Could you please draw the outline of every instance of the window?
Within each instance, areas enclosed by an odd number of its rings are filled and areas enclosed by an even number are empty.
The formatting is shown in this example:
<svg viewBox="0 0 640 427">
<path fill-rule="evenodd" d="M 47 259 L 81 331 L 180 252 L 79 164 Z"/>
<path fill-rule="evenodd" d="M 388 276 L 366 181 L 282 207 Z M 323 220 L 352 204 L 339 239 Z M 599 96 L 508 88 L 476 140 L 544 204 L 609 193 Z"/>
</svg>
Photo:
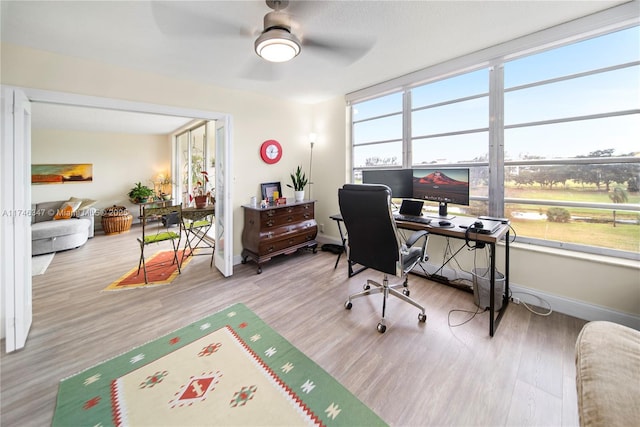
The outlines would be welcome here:
<svg viewBox="0 0 640 427">
<path fill-rule="evenodd" d="M 209 136 L 207 123 L 205 122 L 177 135 L 176 138 L 178 157 L 179 176 L 181 176 L 180 187 L 183 207 L 190 206 L 196 193 L 204 193 L 213 191 L 215 172 L 214 147 Z"/>
<path fill-rule="evenodd" d="M 471 168 L 471 207 L 457 206 L 457 214 L 509 216 L 520 241 L 631 258 L 640 258 L 640 54 L 640 27 L 635 26 L 549 49 L 550 43 L 538 52 L 529 48 L 526 56 L 518 57 L 515 49 L 508 60 L 489 60 L 491 66 L 458 73 L 449 69 L 445 77 L 427 76 L 428 84 L 405 85 L 393 94 L 353 104 L 353 169 L 356 180 L 363 169 L 390 166 L 410 168 L 425 165 L 452 167 L 463 165 Z M 490 177 L 490 169 L 499 172 L 500 180 Z M 355 111 L 365 113 L 359 119 Z"/>
<path fill-rule="evenodd" d="M 402 141 L 403 137 L 402 112 L 402 93 L 397 93 L 361 103 L 352 108 L 353 165 L 358 168 L 376 166 L 401 166 L 403 152 Z"/>
<path fill-rule="evenodd" d="M 558 246 L 586 245 L 638 253 L 640 239 L 638 179 L 640 175 L 639 140 L 640 130 L 640 30 L 635 27 L 508 62 L 504 65 L 504 100 L 505 214 L 510 217 L 519 235 Z"/>
</svg>

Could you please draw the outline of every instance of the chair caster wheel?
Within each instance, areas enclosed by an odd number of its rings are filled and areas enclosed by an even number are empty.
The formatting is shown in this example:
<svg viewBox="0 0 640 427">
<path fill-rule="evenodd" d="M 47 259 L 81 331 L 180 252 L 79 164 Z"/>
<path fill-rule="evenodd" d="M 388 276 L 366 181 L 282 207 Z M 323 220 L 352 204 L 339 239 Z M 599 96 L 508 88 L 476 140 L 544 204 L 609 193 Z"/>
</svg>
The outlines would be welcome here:
<svg viewBox="0 0 640 427">
<path fill-rule="evenodd" d="M 410 294 L 410 293 L 409 289 L 403 289 L 403 291 L 402 291 L 405 296 L 409 296 Z"/>
<path fill-rule="evenodd" d="M 350 301 L 346 301 L 348 302 L 345 302 L 345 309 L 350 310 L 352 307 L 352 303 Z"/>
<path fill-rule="evenodd" d="M 418 315 L 418 319 L 419 321 L 424 323 L 424 321 L 425 323 L 427 318 L 426 314 L 419 313 Z"/>
<path fill-rule="evenodd" d="M 377 327 L 377 331 L 380 333 L 384 333 L 386 330 L 386 325 L 382 324 L 383 323 L 378 323 Z"/>
</svg>

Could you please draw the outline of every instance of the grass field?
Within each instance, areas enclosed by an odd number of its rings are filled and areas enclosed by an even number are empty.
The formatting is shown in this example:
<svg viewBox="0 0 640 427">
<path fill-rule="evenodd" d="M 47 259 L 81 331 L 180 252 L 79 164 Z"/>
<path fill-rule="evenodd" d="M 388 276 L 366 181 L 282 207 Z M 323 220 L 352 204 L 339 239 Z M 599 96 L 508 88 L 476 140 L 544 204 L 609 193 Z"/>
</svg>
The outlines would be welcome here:
<svg viewBox="0 0 640 427">
<path fill-rule="evenodd" d="M 595 191 L 595 189 L 587 189 L 583 190 L 574 188 L 570 189 L 537 189 L 534 187 L 519 188 L 511 186 L 505 186 L 505 197 L 545 200 L 581 202 L 606 203 L 612 203 L 608 193 L 604 191 Z M 640 193 L 635 193 L 628 193 L 628 203 L 633 204 L 640 204 Z"/>
<path fill-rule="evenodd" d="M 636 222 L 633 224 L 624 224 L 618 223 L 613 228 L 613 209 L 599 209 L 567 207 L 573 219 L 567 223 L 558 223 L 550 222 L 545 219 L 528 219 L 516 218 L 511 214 L 515 212 L 534 215 L 545 215 L 550 206 L 510 203 L 505 206 L 505 215 L 510 218 L 517 235 L 555 241 L 580 244 L 634 252 L 640 252 L 640 211 L 624 211 L 616 210 L 616 221 Z M 602 203 L 612 203 L 607 191 L 599 191 L 594 187 L 584 187 L 574 186 L 567 188 L 541 189 L 535 186 L 518 187 L 509 183 L 505 187 L 505 197 L 539 200 Z M 640 193 L 628 193 L 628 204 L 640 204 Z M 482 210 L 486 209 L 486 203 L 474 207 Z M 484 193 L 482 188 L 476 188 L 474 194 Z M 467 213 L 473 215 L 474 209 L 467 208 Z"/>
<path fill-rule="evenodd" d="M 574 243 L 640 253 L 640 226 L 629 224 L 616 224 L 616 228 L 610 223 L 589 223 L 581 222 L 557 223 L 541 220 L 512 220 L 511 224 L 518 236 L 523 236 L 570 243 Z"/>
</svg>

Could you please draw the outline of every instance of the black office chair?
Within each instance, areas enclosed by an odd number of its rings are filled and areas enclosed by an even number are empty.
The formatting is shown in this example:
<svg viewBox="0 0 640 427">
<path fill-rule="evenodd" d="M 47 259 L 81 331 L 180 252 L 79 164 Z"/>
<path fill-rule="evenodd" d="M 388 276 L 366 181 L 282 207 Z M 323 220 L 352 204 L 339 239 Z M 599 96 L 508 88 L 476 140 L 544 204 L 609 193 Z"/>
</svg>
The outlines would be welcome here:
<svg viewBox="0 0 640 427">
<path fill-rule="evenodd" d="M 409 297 L 408 274 L 419 262 L 427 260 L 426 248 L 428 240 L 428 231 L 416 231 L 403 245 L 397 232 L 391 209 L 391 190 L 386 185 L 366 184 L 345 184 L 339 191 L 339 206 L 347 230 L 348 253 L 348 261 L 385 273 L 382 284 L 368 279 L 361 292 L 349 296 L 345 304 L 345 309 L 352 309 L 352 299 L 379 293 L 383 294 L 382 318 L 376 328 L 381 334 L 386 331 L 385 317 L 386 301 L 390 294 L 417 307 L 421 311 L 418 316 L 419 322 L 426 322 L 425 308 Z M 401 284 L 389 285 L 388 278 L 389 274 L 405 278 Z M 421 246 L 413 246 L 420 238 L 424 238 Z M 403 288 L 401 293 L 397 288 Z"/>
</svg>

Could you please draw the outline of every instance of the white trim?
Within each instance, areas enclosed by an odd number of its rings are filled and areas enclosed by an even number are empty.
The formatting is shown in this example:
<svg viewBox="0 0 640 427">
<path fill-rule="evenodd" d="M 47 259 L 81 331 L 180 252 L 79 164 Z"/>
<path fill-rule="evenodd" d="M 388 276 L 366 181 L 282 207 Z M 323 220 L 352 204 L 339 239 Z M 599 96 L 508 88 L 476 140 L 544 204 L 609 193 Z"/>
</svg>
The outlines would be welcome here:
<svg viewBox="0 0 640 427">
<path fill-rule="evenodd" d="M 636 316 L 621 312 L 612 310 L 608 308 L 572 299 L 527 288 L 510 283 L 509 287 L 513 296 L 517 296 L 521 301 L 531 305 L 540 306 L 540 300 L 543 300 L 550 304 L 554 311 L 588 321 L 605 320 L 621 324 L 635 329 L 640 330 L 640 316 Z M 544 306 L 541 310 L 544 312 Z"/>
<path fill-rule="evenodd" d="M 520 301 L 532 305 L 540 306 L 541 299 L 550 304 L 553 311 L 589 321 L 602 320 L 607 320 L 640 330 L 640 316 L 634 315 L 613 310 L 609 308 L 528 288 L 514 283 L 510 281 L 509 286 L 512 294 L 518 297 Z M 512 244 L 512 248 L 516 245 L 521 249 L 542 252 L 551 252 L 555 255 L 567 256 L 573 258 L 587 259 L 591 261 L 620 266 L 636 268 L 640 271 L 640 263 L 636 261 L 624 260 L 616 258 L 585 254 L 546 248 L 542 248 L 530 245 L 522 245 Z M 454 279 L 464 279 L 472 282 L 471 274 L 461 271 L 456 271 L 446 266 L 439 274 Z M 327 236 L 319 236 L 317 241 L 321 244 L 327 243 L 340 244 L 340 240 Z M 430 263 L 424 263 L 425 268 L 429 271 L 433 272 L 441 267 Z M 343 252 L 338 269 L 346 269 L 346 255 Z M 236 263 L 240 263 L 241 260 L 239 256 Z"/>
<path fill-rule="evenodd" d="M 640 330 L 640 316 L 637 316 L 613 310 L 612 309 L 561 296 L 540 291 L 536 289 L 532 289 L 516 284 L 510 281 L 509 288 L 512 296 L 518 297 L 520 301 L 540 308 L 535 311 L 546 312 L 547 307 L 551 307 L 553 311 L 588 321 L 602 320 L 606 320 L 621 324 Z M 445 267 L 438 273 L 452 280 L 467 280 L 473 283 L 473 279 L 470 273 Z M 434 272 L 441 267 L 430 263 L 425 263 L 424 267 L 429 271 Z M 419 275 L 421 270 L 417 270 Z"/>
<path fill-rule="evenodd" d="M 109 109 L 119 111 L 147 113 L 170 116 L 186 117 L 196 119 L 213 120 L 217 120 L 225 118 L 226 114 L 209 111 L 190 109 L 165 105 L 137 102 L 118 99 L 51 91 L 29 88 L 17 87 L 25 93 L 31 102 L 39 102 L 52 104 L 69 105 L 77 105 L 89 108 Z"/>
</svg>

